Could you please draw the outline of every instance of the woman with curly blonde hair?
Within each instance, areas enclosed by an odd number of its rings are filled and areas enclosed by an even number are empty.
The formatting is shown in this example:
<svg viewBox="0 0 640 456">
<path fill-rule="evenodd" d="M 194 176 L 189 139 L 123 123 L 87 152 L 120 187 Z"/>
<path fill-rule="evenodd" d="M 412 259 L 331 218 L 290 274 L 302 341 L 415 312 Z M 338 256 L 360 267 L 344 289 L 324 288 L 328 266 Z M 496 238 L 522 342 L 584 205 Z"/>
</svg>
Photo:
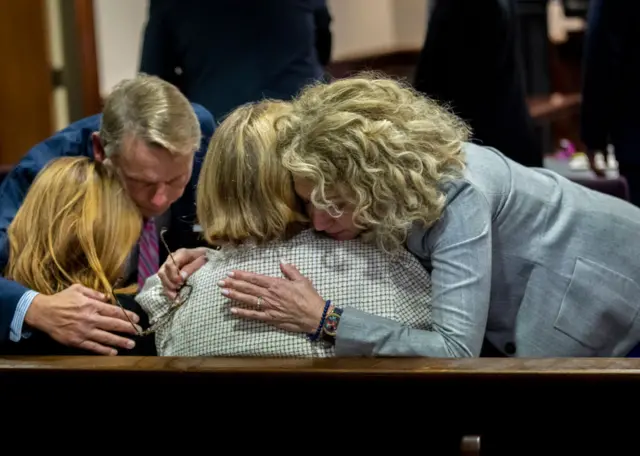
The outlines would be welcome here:
<svg viewBox="0 0 640 456">
<path fill-rule="evenodd" d="M 640 340 L 640 242 L 640 210 L 627 202 L 585 188 L 550 171 L 521 166 L 494 149 L 469 143 L 470 130 L 451 113 L 396 81 L 366 75 L 307 87 L 293 103 L 293 109 L 276 122 L 282 164 L 292 174 L 297 195 L 305 202 L 314 228 L 339 241 L 361 237 L 394 255 L 407 249 L 430 271 L 433 285 L 433 330 L 410 329 L 400 323 L 360 311 L 350 302 L 333 301 L 328 318 L 315 320 L 320 324 L 330 324 L 337 356 L 405 356 L 460 357 L 480 356 L 484 338 L 504 355 L 526 357 L 626 356 Z M 286 280 L 234 269 L 224 282 L 223 293 L 254 308 L 238 312 L 244 318 L 261 319 L 275 325 L 314 315 L 331 296 L 321 294 L 290 264 Z M 265 317 L 270 308 L 284 309 L 277 319 Z M 255 309 L 257 299 L 262 309 Z"/>
</svg>

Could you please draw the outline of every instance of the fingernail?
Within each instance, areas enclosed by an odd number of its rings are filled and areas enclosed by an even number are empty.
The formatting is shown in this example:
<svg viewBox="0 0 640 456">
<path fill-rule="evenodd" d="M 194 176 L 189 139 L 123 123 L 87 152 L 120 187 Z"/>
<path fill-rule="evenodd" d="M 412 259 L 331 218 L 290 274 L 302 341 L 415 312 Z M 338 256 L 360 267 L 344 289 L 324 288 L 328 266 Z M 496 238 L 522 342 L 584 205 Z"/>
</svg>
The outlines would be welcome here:
<svg viewBox="0 0 640 456">
<path fill-rule="evenodd" d="M 132 319 L 133 319 L 134 322 L 137 323 L 139 322 L 140 318 L 137 314 L 134 314 Z"/>
<path fill-rule="evenodd" d="M 237 314 L 237 309 L 235 308 L 231 308 L 230 311 L 232 314 Z"/>
<path fill-rule="evenodd" d="M 285 265 L 289 263 L 285 260 L 281 258 L 280 261 L 280 263 Z"/>
<path fill-rule="evenodd" d="M 218 283 L 218 286 L 223 287 L 225 286 L 225 282 L 222 280 L 221 279 Z"/>
<path fill-rule="evenodd" d="M 230 277 L 234 277 L 234 272 L 231 272 L 227 273 L 227 276 Z"/>
<path fill-rule="evenodd" d="M 228 296 L 229 294 L 229 290 L 227 289 L 223 289 L 221 292 L 223 295 Z"/>
<path fill-rule="evenodd" d="M 109 355 L 112 356 L 116 356 L 118 354 L 117 350 L 113 349 L 111 350 Z"/>
<path fill-rule="evenodd" d="M 188 277 L 188 273 L 185 271 L 181 271 L 180 274 L 181 278 L 182 276 L 183 281 L 186 281 Z"/>
<path fill-rule="evenodd" d="M 127 348 L 131 349 L 135 347 L 135 342 L 133 340 L 129 340 L 126 345 L 127 345 Z"/>
</svg>

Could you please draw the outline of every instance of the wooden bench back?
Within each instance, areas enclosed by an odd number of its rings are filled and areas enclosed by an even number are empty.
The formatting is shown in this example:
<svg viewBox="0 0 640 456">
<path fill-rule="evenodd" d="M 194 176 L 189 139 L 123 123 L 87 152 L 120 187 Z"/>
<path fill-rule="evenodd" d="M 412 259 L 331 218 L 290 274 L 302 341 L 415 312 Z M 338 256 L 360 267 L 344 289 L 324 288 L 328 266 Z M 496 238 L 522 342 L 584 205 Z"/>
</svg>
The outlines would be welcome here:
<svg viewBox="0 0 640 456">
<path fill-rule="evenodd" d="M 247 444 L 275 439 L 292 448 L 294 436 L 302 436 L 306 445 L 320 444 L 318 432 L 357 444 L 359 451 L 375 451 L 388 444 L 398 453 L 446 454 L 529 454 L 533 447 L 540 448 L 541 454 L 563 454 L 559 448 L 575 451 L 591 448 L 595 441 L 618 442 L 627 448 L 635 442 L 618 438 L 624 419 L 620 413 L 638 409 L 640 392 L 640 359 L 511 359 L 505 358 L 455 359 L 288 359 L 129 357 L 58 357 L 28 358 L 0 357 L 0 382 L 5 410 L 37 410 L 46 406 L 48 410 L 102 410 L 119 411 L 128 424 L 172 427 L 171 421 L 186 420 L 193 431 L 240 439 Z M 478 439 L 483 449 L 477 453 Z M 211 443 L 214 436 L 203 437 Z"/>
</svg>

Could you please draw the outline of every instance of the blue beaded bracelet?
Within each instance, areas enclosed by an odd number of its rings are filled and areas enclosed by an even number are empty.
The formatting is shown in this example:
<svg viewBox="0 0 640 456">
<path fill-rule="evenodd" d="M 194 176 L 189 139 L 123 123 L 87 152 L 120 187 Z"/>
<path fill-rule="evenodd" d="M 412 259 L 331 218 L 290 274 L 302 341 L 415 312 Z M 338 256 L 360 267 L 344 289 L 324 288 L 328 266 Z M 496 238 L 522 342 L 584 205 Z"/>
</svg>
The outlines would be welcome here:
<svg viewBox="0 0 640 456">
<path fill-rule="evenodd" d="M 320 335 L 326 319 L 327 314 L 331 304 L 331 300 L 327 300 L 325 304 L 325 305 L 320 323 L 316 330 L 314 334 L 309 334 L 308 337 L 310 341 L 316 341 L 319 337 Z"/>
</svg>

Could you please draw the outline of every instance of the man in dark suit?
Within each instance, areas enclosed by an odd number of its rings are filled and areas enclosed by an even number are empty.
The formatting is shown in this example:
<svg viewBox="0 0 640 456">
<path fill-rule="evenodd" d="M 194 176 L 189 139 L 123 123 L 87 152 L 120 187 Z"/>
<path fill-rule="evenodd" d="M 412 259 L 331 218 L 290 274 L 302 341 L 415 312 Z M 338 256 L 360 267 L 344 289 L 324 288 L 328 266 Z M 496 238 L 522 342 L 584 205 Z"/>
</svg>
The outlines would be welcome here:
<svg viewBox="0 0 640 456">
<path fill-rule="evenodd" d="M 640 12 L 640 3 L 636 1 L 622 0 L 592 0 L 590 4 L 584 58 L 584 74 L 582 95 L 581 134 L 593 166 L 595 153 L 599 151 L 606 154 L 607 144 L 613 144 L 620 172 L 628 181 L 631 202 L 640 207 L 640 28 L 637 23 Z"/>
<path fill-rule="evenodd" d="M 240 105 L 266 98 L 288 100 L 295 96 L 303 86 L 324 78 L 324 68 L 330 59 L 331 49 L 330 14 L 325 0 L 280 0 L 276 1 L 254 0 L 150 0 L 147 24 L 144 31 L 140 70 L 146 73 L 156 75 L 176 85 L 191 101 L 204 105 L 218 121 Z"/>
<path fill-rule="evenodd" d="M 437 0 L 431 11 L 425 42 L 417 65 L 414 85 L 416 89 L 427 96 L 451 107 L 454 112 L 468 123 L 472 129 L 474 142 L 495 148 L 523 165 L 542 167 L 543 155 L 526 102 L 526 93 L 519 39 L 519 29 L 514 0 Z"/>
<path fill-rule="evenodd" d="M 201 164 L 214 128 L 214 119 L 208 111 L 199 105 L 192 105 L 176 87 L 156 77 L 141 75 L 117 85 L 105 102 L 103 113 L 77 121 L 31 149 L 0 185 L 0 272 L 6 267 L 9 253 L 7 231 L 36 175 L 50 160 L 63 156 L 88 156 L 117 168 L 127 190 L 143 214 L 146 228 L 143 232 L 145 247 L 132 252 L 127 270 L 127 283 L 142 283 L 146 276 L 156 272 L 169 253 L 159 238 L 160 229 L 168 228 L 166 239 L 169 251 L 201 245 L 196 228 L 195 190 Z M 39 294 L 15 282 L 0 277 L 0 344 L 20 343 L 34 329 L 44 332 L 61 344 L 102 354 L 114 354 L 114 348 L 130 348 L 128 338 L 114 334 L 126 317 L 120 310 L 108 304 L 91 290 L 72 287 L 50 296 Z"/>
</svg>

